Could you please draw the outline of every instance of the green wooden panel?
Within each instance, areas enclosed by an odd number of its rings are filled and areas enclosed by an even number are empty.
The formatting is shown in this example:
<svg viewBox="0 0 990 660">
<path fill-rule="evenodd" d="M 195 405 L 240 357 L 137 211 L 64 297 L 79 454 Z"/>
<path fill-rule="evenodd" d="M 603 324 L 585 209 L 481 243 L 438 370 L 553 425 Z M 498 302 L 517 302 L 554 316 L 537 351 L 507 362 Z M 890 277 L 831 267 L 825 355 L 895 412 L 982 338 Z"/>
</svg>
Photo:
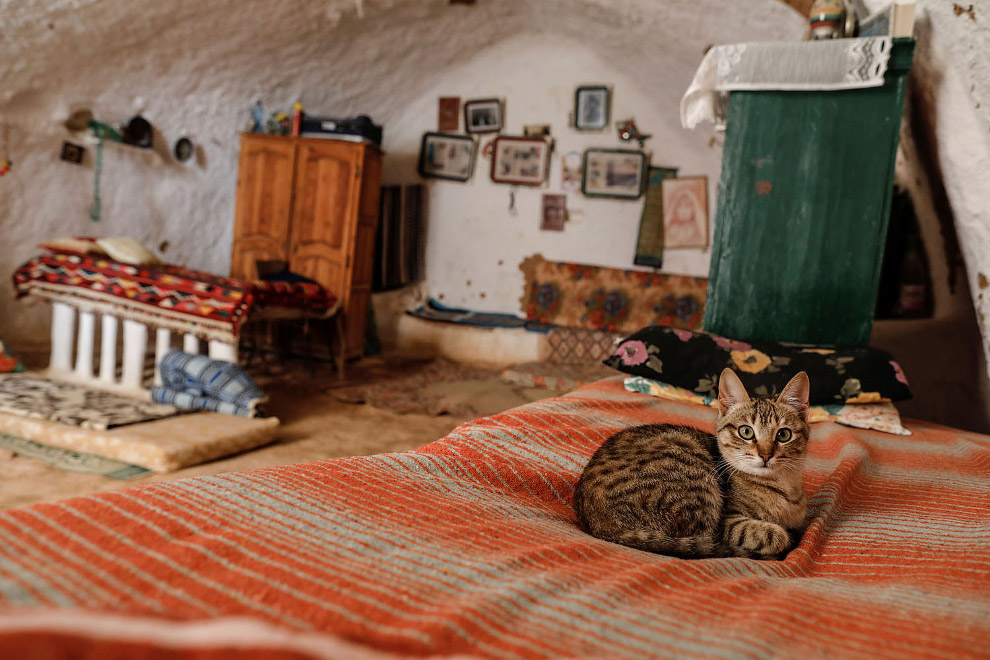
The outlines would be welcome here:
<svg viewBox="0 0 990 660">
<path fill-rule="evenodd" d="M 737 339 L 864 345 L 869 341 L 892 192 L 894 167 L 907 73 L 911 64 L 914 40 L 898 38 L 894 44 L 883 88 L 819 92 L 765 91 L 731 92 L 716 215 L 704 329 Z"/>
</svg>

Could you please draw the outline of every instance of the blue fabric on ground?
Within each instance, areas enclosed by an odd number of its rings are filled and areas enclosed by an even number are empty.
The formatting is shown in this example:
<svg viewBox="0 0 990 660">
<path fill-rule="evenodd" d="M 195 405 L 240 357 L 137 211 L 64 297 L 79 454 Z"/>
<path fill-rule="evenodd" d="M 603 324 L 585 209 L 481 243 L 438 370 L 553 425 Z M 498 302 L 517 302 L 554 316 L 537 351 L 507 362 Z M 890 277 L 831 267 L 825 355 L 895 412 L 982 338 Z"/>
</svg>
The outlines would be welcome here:
<svg viewBox="0 0 990 660">
<path fill-rule="evenodd" d="M 166 352 L 159 365 L 163 386 L 179 391 L 184 391 L 195 395 L 211 397 L 237 405 L 248 405 L 250 401 L 263 398 L 264 394 L 251 378 L 237 365 L 231 362 L 212 359 L 206 356 L 190 354 L 173 348 Z"/>
<path fill-rule="evenodd" d="M 259 410 L 254 406 L 243 406 L 206 396 L 201 396 L 185 391 L 178 391 L 164 386 L 153 386 L 150 393 L 153 401 L 157 403 L 169 404 L 181 409 L 194 410 L 206 410 L 219 413 L 247 417 L 256 417 Z"/>
<path fill-rule="evenodd" d="M 252 417 L 257 415 L 257 403 L 265 401 L 265 395 L 249 376 L 238 366 L 231 362 L 212 359 L 206 356 L 187 353 L 173 348 L 166 352 L 159 363 L 162 385 L 152 388 L 152 397 L 154 401 L 186 409 L 203 409 L 229 414 Z"/>
</svg>

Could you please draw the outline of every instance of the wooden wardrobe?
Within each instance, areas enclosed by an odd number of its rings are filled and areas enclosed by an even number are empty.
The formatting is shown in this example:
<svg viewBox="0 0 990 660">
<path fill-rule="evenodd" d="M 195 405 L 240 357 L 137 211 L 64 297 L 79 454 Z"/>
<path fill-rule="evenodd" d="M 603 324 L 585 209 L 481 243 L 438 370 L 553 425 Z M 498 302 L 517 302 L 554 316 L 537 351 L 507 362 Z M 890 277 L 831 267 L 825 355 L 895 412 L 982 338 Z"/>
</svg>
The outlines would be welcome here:
<svg viewBox="0 0 990 660">
<path fill-rule="evenodd" d="M 231 267 L 232 277 L 257 279 L 257 261 L 272 260 L 286 261 L 291 271 L 317 281 L 341 299 L 344 317 L 346 358 L 361 357 L 364 347 L 366 322 L 368 314 L 382 170 L 382 152 L 371 144 L 336 140 L 243 133 L 241 137 Z"/>
</svg>

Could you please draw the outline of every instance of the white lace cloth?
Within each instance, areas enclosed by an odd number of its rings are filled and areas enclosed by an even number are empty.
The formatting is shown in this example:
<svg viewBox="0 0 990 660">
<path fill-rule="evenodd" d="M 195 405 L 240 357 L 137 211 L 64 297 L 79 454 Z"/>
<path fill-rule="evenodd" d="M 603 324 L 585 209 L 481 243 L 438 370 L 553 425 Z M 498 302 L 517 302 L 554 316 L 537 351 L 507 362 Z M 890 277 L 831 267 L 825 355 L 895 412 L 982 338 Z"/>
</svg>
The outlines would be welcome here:
<svg viewBox="0 0 990 660">
<path fill-rule="evenodd" d="M 883 86 L 891 47 L 891 37 L 879 37 L 776 43 L 753 43 L 715 46 L 706 54 L 681 102 L 681 123 L 686 128 L 693 128 L 703 121 L 712 121 L 717 128 L 724 128 L 728 102 L 728 92 L 734 90 L 837 90 Z"/>
</svg>

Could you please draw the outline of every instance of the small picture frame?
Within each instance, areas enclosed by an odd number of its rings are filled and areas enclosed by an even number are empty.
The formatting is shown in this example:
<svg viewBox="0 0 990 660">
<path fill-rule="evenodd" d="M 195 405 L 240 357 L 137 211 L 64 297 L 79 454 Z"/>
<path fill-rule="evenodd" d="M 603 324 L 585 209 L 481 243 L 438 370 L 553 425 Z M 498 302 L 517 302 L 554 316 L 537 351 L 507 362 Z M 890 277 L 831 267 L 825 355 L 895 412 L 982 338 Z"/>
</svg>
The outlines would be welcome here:
<svg viewBox="0 0 990 660">
<path fill-rule="evenodd" d="M 421 176 L 466 182 L 472 177 L 477 150 L 477 143 L 473 137 L 467 136 L 428 132 L 423 135 L 419 160 L 418 170 Z"/>
<path fill-rule="evenodd" d="M 708 219 L 707 176 L 694 176 L 693 177 L 669 178 L 661 180 L 661 190 L 663 217 L 664 248 L 704 248 L 708 246 Z"/>
<path fill-rule="evenodd" d="M 438 124 L 437 128 L 438 132 L 452 131 L 455 132 L 459 130 L 459 119 L 461 103 L 460 97 L 439 97 L 438 104 Z"/>
<path fill-rule="evenodd" d="M 603 131 L 608 127 L 610 111 L 610 92 L 607 86 L 582 86 L 577 88 L 575 93 L 574 120 L 575 129 L 581 131 Z"/>
<path fill-rule="evenodd" d="M 590 197 L 604 197 L 622 199 L 638 199 L 644 191 L 648 164 L 646 155 L 643 151 L 633 150 L 605 149 L 593 148 L 585 151 L 582 167 L 582 182 L 581 189 L 583 194 Z"/>
<path fill-rule="evenodd" d="M 539 138 L 549 138 L 551 135 L 551 126 L 543 124 L 532 124 L 530 125 L 524 125 L 523 135 L 526 137 Z"/>
<path fill-rule="evenodd" d="M 542 220 L 540 229 L 546 231 L 564 231 L 565 222 L 567 218 L 566 195 L 560 194 L 544 194 L 542 197 Z"/>
<path fill-rule="evenodd" d="M 491 169 L 491 180 L 498 183 L 529 185 L 537 186 L 544 183 L 548 166 L 550 146 L 546 140 L 534 138 L 499 136 L 494 141 Z"/>
<path fill-rule="evenodd" d="M 465 129 L 467 133 L 482 133 L 501 132 L 503 125 L 502 103 L 498 98 L 465 101 L 464 106 Z"/>
</svg>

